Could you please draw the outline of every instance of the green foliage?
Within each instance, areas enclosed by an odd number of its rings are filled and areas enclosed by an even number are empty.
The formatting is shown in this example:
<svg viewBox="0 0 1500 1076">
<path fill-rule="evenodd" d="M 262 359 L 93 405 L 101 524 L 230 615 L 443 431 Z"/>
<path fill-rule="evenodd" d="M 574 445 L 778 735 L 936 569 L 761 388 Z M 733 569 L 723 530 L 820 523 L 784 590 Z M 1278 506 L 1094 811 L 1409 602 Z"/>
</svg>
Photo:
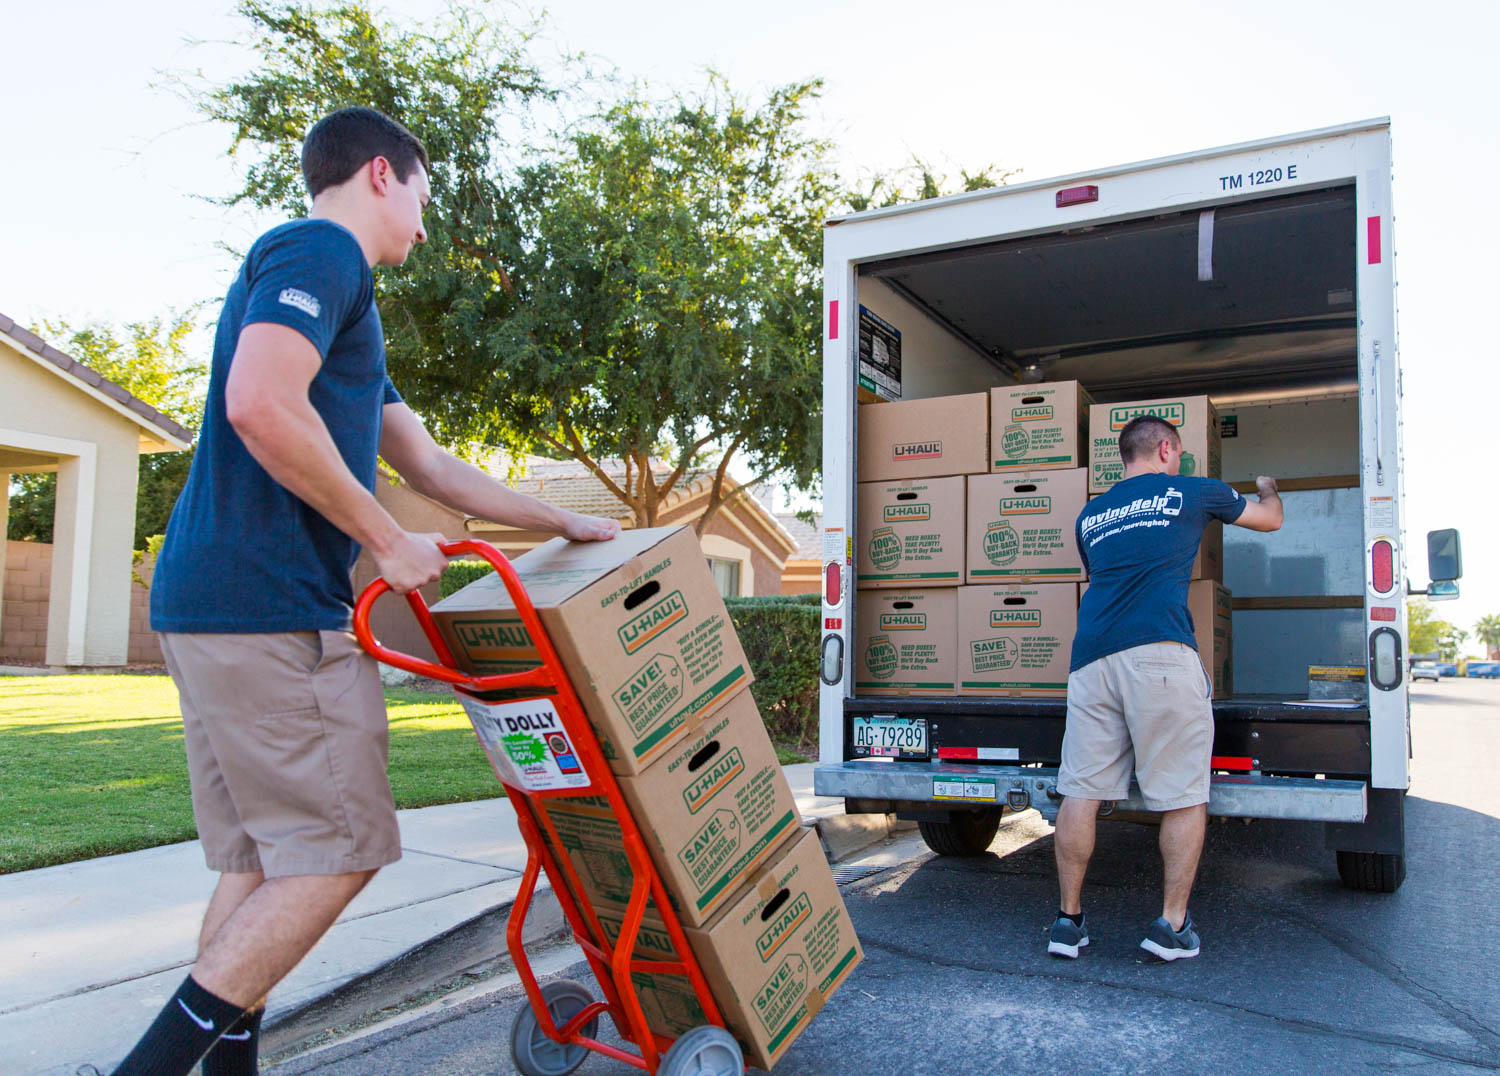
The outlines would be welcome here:
<svg viewBox="0 0 1500 1076">
<path fill-rule="evenodd" d="M 819 595 L 727 599 L 728 613 L 756 678 L 751 689 L 772 738 L 796 746 L 816 743 L 818 714 Z"/>
<path fill-rule="evenodd" d="M 440 597 L 447 597 L 479 578 L 492 572 L 493 568 L 486 562 L 474 560 L 456 560 L 450 562 L 440 578 Z"/>
<path fill-rule="evenodd" d="M 32 330 L 59 348 L 184 426 L 195 428 L 201 414 L 206 368 L 192 359 L 188 343 L 198 321 L 196 308 L 160 317 L 128 323 L 119 329 L 97 319 L 76 327 L 62 319 L 43 322 Z M 193 450 L 142 455 L 139 462 L 134 549 L 143 549 L 149 536 L 163 532 L 191 465 Z M 11 540 L 52 542 L 56 481 L 55 473 L 15 474 L 11 481 L 7 537 Z"/>
<path fill-rule="evenodd" d="M 1444 621 L 1439 621 L 1440 626 L 1437 637 L 1437 647 L 1443 660 L 1452 660 L 1456 658 L 1469 634 L 1468 631 Z"/>
<path fill-rule="evenodd" d="M 1408 602 L 1408 649 L 1413 656 L 1439 652 L 1439 635 L 1447 623 L 1437 618 L 1431 604 L 1422 598 L 1414 598 Z"/>
<path fill-rule="evenodd" d="M 1474 626 L 1474 637 L 1487 648 L 1487 656 L 1492 656 L 1495 652 L 1500 651 L 1500 614 L 1490 614 L 1479 619 Z"/>
</svg>

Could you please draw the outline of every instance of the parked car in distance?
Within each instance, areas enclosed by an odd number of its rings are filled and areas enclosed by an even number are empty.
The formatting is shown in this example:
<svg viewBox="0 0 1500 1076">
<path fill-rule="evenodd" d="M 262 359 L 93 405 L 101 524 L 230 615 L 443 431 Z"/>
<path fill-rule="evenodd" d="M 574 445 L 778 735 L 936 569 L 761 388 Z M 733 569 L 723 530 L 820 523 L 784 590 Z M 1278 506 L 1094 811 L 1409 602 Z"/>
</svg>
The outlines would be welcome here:
<svg viewBox="0 0 1500 1076">
<path fill-rule="evenodd" d="M 1440 680 L 1439 668 L 1436 663 L 1428 661 L 1418 661 L 1412 666 L 1411 677 L 1413 681 L 1426 679 L 1435 682 Z"/>
<path fill-rule="evenodd" d="M 1467 676 L 1473 678 L 1479 678 L 1500 679 L 1500 662 L 1480 662 L 1470 661 L 1467 666 Z"/>
</svg>

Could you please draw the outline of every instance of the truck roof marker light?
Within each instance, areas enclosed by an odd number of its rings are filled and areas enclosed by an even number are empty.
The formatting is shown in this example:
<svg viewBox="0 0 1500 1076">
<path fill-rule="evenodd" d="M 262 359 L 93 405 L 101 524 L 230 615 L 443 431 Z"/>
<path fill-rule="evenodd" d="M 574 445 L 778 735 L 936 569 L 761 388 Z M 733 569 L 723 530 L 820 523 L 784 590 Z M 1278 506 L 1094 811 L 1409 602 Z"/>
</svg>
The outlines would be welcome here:
<svg viewBox="0 0 1500 1076">
<path fill-rule="evenodd" d="M 1388 538 L 1378 538 L 1371 545 L 1371 587 L 1378 594 L 1389 594 L 1395 587 L 1394 566 L 1394 545 Z"/>
<path fill-rule="evenodd" d="M 1062 208 L 1089 203 L 1098 202 L 1099 188 L 1095 185 L 1085 185 L 1059 190 L 1056 195 L 1056 208 Z"/>
<path fill-rule="evenodd" d="M 837 340 L 839 337 L 839 322 L 838 318 L 839 308 L 839 299 L 833 299 L 829 301 L 829 340 Z"/>
<path fill-rule="evenodd" d="M 1368 263 L 1372 265 L 1380 264 L 1382 257 L 1381 220 L 1379 215 L 1367 217 L 1367 251 Z"/>
</svg>

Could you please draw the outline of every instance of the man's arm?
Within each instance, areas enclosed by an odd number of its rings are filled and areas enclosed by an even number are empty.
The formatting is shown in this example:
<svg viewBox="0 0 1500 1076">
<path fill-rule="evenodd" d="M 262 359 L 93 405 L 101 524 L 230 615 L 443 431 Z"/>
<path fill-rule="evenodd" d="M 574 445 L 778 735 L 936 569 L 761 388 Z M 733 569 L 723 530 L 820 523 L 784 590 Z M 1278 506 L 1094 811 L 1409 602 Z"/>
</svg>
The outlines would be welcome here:
<svg viewBox="0 0 1500 1076">
<path fill-rule="evenodd" d="M 527 530 L 554 532 L 579 541 L 611 540 L 621 529 L 617 520 L 582 515 L 551 506 L 535 498 L 511 490 L 475 466 L 452 456 L 437 445 L 415 414 L 405 403 L 391 403 L 384 406 L 380 454 L 417 492 L 436 501 L 479 518 Z"/>
<path fill-rule="evenodd" d="M 1283 507 L 1279 496 L 1275 479 L 1267 476 L 1259 476 L 1256 481 L 1259 501 L 1246 501 L 1243 511 L 1235 521 L 1234 525 L 1261 532 L 1271 532 L 1279 529 L 1283 522 Z"/>
<path fill-rule="evenodd" d="M 254 459 L 278 482 L 371 552 L 382 575 L 396 593 L 404 593 L 439 577 L 448 562 L 436 546 L 442 536 L 410 533 L 402 529 L 350 472 L 323 421 L 309 400 L 308 390 L 323 362 L 317 348 L 298 330 L 274 323 L 253 323 L 242 329 L 225 387 L 227 418 Z"/>
</svg>

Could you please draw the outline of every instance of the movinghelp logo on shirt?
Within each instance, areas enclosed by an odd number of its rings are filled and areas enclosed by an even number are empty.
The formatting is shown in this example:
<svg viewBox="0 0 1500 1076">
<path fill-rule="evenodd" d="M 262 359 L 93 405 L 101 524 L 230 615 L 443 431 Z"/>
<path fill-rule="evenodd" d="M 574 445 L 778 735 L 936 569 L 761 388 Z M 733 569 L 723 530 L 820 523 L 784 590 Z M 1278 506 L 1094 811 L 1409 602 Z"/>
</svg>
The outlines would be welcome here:
<svg viewBox="0 0 1500 1076">
<path fill-rule="evenodd" d="M 1176 517 L 1180 515 L 1184 500 L 1182 492 L 1170 485 L 1162 494 L 1149 497 L 1137 498 L 1127 504 L 1102 510 L 1082 517 L 1079 527 L 1080 536 L 1086 540 L 1093 532 L 1104 526 L 1151 517 Z"/>
<path fill-rule="evenodd" d="M 1150 405 L 1134 405 L 1110 408 L 1110 430 L 1119 431 L 1134 418 L 1142 416 L 1151 416 L 1159 418 L 1176 427 L 1184 425 L 1186 420 L 1185 405 L 1179 402 L 1172 402 Z"/>
<path fill-rule="evenodd" d="M 278 302 L 285 305 L 291 306 L 312 318 L 320 317 L 321 305 L 317 298 L 305 291 L 291 287 L 283 289 L 279 294 Z"/>
</svg>

